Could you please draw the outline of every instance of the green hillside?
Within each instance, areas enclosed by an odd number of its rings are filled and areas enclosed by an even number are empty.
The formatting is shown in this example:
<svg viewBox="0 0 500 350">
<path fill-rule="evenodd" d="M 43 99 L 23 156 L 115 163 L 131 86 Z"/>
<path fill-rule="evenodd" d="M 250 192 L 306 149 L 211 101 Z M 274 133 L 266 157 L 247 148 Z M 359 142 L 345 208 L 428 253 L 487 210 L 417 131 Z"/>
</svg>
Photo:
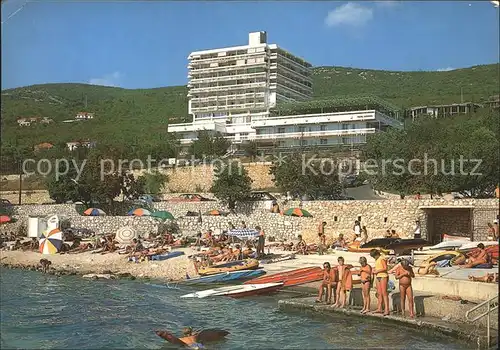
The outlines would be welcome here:
<svg viewBox="0 0 500 350">
<path fill-rule="evenodd" d="M 31 145 L 45 141 L 54 143 L 84 138 L 89 138 L 101 141 L 134 139 L 137 143 L 165 137 L 168 122 L 175 123 L 189 121 L 187 113 L 187 88 L 183 86 L 133 90 L 82 84 L 44 84 L 6 90 L 2 90 L 2 142 L 16 140 L 22 144 Z M 314 97 L 320 99 L 346 98 L 367 95 L 377 96 L 398 107 L 403 108 L 417 105 L 460 102 L 462 87 L 464 101 L 480 102 L 499 92 L 499 64 L 492 64 L 445 72 L 396 72 L 337 67 L 319 67 L 314 69 L 313 76 Z M 30 116 L 50 117 L 57 122 L 50 125 L 33 125 L 29 127 L 17 127 L 16 118 Z M 94 112 L 95 120 L 75 123 L 61 123 L 67 119 L 73 119 L 78 111 Z"/>
</svg>

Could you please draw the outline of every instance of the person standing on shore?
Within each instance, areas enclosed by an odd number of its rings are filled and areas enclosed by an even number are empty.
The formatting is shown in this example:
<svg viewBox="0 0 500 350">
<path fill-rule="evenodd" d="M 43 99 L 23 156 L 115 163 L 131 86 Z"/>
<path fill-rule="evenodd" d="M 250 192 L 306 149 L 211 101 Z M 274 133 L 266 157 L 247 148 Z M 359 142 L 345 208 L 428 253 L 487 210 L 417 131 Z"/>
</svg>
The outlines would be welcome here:
<svg viewBox="0 0 500 350">
<path fill-rule="evenodd" d="M 315 302 L 318 303 L 322 302 L 325 287 L 326 289 L 326 304 L 332 304 L 332 298 L 333 290 L 336 289 L 336 283 L 338 282 L 338 278 L 336 269 L 332 268 L 329 262 L 324 262 L 323 267 L 323 280 L 319 288 L 318 297 Z"/>
<path fill-rule="evenodd" d="M 363 308 L 360 313 L 364 314 L 370 312 L 370 291 L 372 280 L 372 268 L 367 262 L 366 257 L 360 257 L 359 262 L 361 266 L 359 270 L 352 272 L 359 275 L 360 275 L 361 286 L 362 288 Z"/>
<path fill-rule="evenodd" d="M 258 241 L 256 254 L 258 258 L 265 255 L 264 246 L 265 248 L 265 234 L 263 230 L 262 230 L 260 226 L 256 226 L 255 228 L 258 232 L 259 231 Z"/>
<path fill-rule="evenodd" d="M 355 239 L 353 241 L 358 239 L 359 241 L 361 234 L 361 226 L 359 221 L 357 220 L 355 220 L 353 230 L 354 231 Z"/>
<path fill-rule="evenodd" d="M 360 246 L 364 244 L 368 241 L 368 234 L 366 226 L 362 226 L 361 237 Z"/>
<path fill-rule="evenodd" d="M 347 292 L 350 292 L 352 288 L 352 274 L 350 270 L 352 267 L 352 265 L 345 265 L 344 263 L 345 261 L 343 257 L 338 257 L 338 266 L 336 267 L 338 274 L 338 281 L 336 291 L 336 302 L 333 307 L 345 308 L 347 300 Z"/>
<path fill-rule="evenodd" d="M 418 220 L 416 220 L 414 230 L 414 239 L 421 239 L 421 228 L 420 221 Z"/>
<path fill-rule="evenodd" d="M 389 300 L 387 288 L 388 286 L 388 276 L 387 260 L 386 256 L 382 254 L 376 249 L 371 249 L 370 255 L 375 261 L 375 268 L 372 273 L 375 275 L 377 281 L 376 285 L 378 296 L 377 309 L 374 313 L 383 313 L 384 316 L 390 315 L 389 306 Z M 384 310 L 382 310 L 382 304 L 384 304 Z"/>
<path fill-rule="evenodd" d="M 326 248 L 326 244 L 325 227 L 327 223 L 324 221 L 318 225 L 318 228 L 319 244 L 318 249 L 319 255 L 323 255 Z"/>
<path fill-rule="evenodd" d="M 411 284 L 412 278 L 416 277 L 415 276 L 413 270 L 406 259 L 403 259 L 400 264 L 400 266 L 396 269 L 395 274 L 396 279 L 399 280 L 400 299 L 400 303 L 401 313 L 404 318 L 405 314 L 405 310 L 406 298 L 408 298 L 408 303 L 410 315 L 410 319 L 415 317 L 414 311 L 414 307 L 413 290 Z"/>
</svg>

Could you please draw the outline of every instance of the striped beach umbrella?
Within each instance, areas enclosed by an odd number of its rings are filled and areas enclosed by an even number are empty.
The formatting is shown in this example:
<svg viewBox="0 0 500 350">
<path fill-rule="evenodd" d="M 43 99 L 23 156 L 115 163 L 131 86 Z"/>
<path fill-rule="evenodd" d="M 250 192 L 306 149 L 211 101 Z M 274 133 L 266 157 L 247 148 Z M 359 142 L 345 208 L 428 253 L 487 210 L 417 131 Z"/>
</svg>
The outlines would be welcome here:
<svg viewBox="0 0 500 350">
<path fill-rule="evenodd" d="M 312 217 L 312 216 L 307 210 L 299 208 L 290 208 L 283 212 L 283 215 L 289 216 L 304 217 Z"/>
<path fill-rule="evenodd" d="M 174 217 L 170 212 L 166 211 L 158 211 L 151 213 L 151 217 L 154 217 L 160 219 L 167 220 L 165 219 L 174 220 Z"/>
<path fill-rule="evenodd" d="M 11 221 L 11 218 L 10 217 L 5 215 L 1 215 L 0 218 L 0 224 L 6 223 Z"/>
<path fill-rule="evenodd" d="M 89 216 L 102 216 L 107 214 L 102 210 L 98 208 L 87 208 L 83 213 L 84 215 Z"/>
<path fill-rule="evenodd" d="M 120 244 L 131 244 L 133 239 L 138 237 L 137 233 L 133 228 L 128 226 L 124 226 L 117 230 L 115 237 L 115 240 Z"/>
<path fill-rule="evenodd" d="M 136 208 L 138 209 L 133 209 L 128 212 L 127 215 L 132 216 L 151 216 L 152 213 L 149 210 L 141 208 Z"/>
<path fill-rule="evenodd" d="M 42 233 L 41 237 L 39 241 L 39 249 L 42 254 L 55 254 L 59 251 L 63 243 L 62 232 L 57 228 L 52 230 L 47 233 L 47 232 Z"/>
</svg>

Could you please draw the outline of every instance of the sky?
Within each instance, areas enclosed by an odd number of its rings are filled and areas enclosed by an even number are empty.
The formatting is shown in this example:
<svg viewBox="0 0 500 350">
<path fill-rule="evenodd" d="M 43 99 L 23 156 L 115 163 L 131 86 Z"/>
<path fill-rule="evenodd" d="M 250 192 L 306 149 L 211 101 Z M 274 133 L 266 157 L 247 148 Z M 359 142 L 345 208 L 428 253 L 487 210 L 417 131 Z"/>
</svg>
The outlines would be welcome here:
<svg viewBox="0 0 500 350">
<path fill-rule="evenodd" d="M 268 43 L 273 43 L 317 66 L 339 66 L 372 69 L 415 71 L 429 71 L 446 70 L 499 62 L 499 9 L 488 1 L 409 2 L 405 1 L 341 2 L 334 1 L 286 2 L 215 1 L 209 2 L 179 1 L 46 1 L 2 0 L 1 81 L 2 89 L 45 83 L 73 82 L 134 88 L 149 88 L 187 84 L 187 56 L 193 51 L 247 44 L 249 31 L 267 31 Z"/>
</svg>

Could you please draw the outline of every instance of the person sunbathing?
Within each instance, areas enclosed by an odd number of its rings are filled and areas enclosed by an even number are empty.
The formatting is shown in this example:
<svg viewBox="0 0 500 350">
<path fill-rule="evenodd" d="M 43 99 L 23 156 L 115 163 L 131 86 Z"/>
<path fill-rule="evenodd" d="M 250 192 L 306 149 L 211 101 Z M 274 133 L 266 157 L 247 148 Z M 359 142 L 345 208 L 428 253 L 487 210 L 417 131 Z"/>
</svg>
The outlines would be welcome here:
<svg viewBox="0 0 500 350">
<path fill-rule="evenodd" d="M 439 273 L 436 268 L 437 264 L 436 262 L 430 262 L 430 263 L 424 266 L 420 266 L 417 271 L 418 274 L 421 275 L 439 275 Z"/>
<path fill-rule="evenodd" d="M 282 246 L 283 251 L 292 251 L 294 246 L 293 242 L 288 243 L 284 242 L 286 243 L 283 243 L 283 248 Z"/>
<path fill-rule="evenodd" d="M 480 243 L 476 246 L 479 250 L 476 256 L 474 257 L 471 256 L 468 260 L 465 265 L 462 265 L 458 267 L 461 268 L 471 268 L 475 267 L 479 265 L 487 264 L 491 264 L 491 257 L 489 253 L 485 250 L 485 248 L 484 244 Z"/>
<path fill-rule="evenodd" d="M 307 255 L 307 244 L 303 238 L 302 239 L 302 235 L 299 235 L 298 237 L 299 241 L 296 245 L 295 247 L 295 251 L 299 254 Z"/>
<path fill-rule="evenodd" d="M 469 274 L 468 279 L 472 281 L 476 281 L 488 283 L 498 283 L 498 273 L 486 273 L 486 275 L 479 277 L 474 276 L 470 275 Z"/>
<path fill-rule="evenodd" d="M 347 245 L 346 241 L 343 234 L 339 234 L 338 238 L 336 240 L 332 245 L 332 248 L 345 248 Z"/>
</svg>

